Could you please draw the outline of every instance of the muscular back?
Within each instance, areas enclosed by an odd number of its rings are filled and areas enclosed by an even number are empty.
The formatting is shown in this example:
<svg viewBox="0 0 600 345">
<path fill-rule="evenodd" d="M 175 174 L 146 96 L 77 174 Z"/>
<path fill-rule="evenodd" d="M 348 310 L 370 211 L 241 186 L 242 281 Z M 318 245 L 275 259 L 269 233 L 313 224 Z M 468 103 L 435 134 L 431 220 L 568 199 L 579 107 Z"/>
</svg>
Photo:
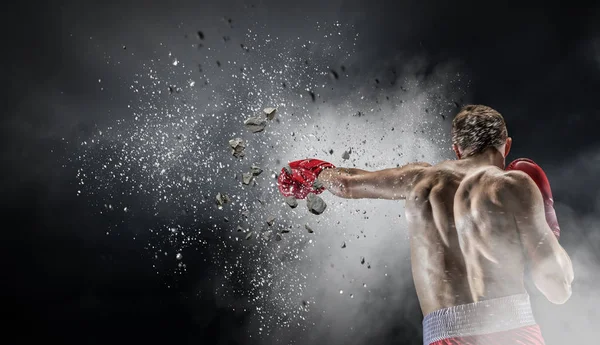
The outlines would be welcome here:
<svg viewBox="0 0 600 345">
<path fill-rule="evenodd" d="M 503 185 L 509 174 L 496 167 L 473 168 L 459 161 L 447 161 L 423 170 L 406 199 L 406 210 L 409 228 L 413 277 L 423 313 L 427 314 L 435 310 L 456 305 L 521 293 L 525 291 L 523 283 L 524 258 L 514 218 L 506 209 Z"/>
</svg>

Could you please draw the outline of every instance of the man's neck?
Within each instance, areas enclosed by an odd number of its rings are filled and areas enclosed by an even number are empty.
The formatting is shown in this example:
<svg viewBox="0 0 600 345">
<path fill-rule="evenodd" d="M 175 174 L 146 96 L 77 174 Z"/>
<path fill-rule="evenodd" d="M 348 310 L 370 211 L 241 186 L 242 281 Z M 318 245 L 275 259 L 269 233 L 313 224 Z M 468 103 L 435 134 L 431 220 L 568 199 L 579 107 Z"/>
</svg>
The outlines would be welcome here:
<svg viewBox="0 0 600 345">
<path fill-rule="evenodd" d="M 467 164 L 472 167 L 481 167 L 490 165 L 500 167 L 498 168 L 505 169 L 505 160 L 502 154 L 495 148 L 488 148 L 488 149 L 480 153 L 469 156 L 462 159 Z"/>
</svg>

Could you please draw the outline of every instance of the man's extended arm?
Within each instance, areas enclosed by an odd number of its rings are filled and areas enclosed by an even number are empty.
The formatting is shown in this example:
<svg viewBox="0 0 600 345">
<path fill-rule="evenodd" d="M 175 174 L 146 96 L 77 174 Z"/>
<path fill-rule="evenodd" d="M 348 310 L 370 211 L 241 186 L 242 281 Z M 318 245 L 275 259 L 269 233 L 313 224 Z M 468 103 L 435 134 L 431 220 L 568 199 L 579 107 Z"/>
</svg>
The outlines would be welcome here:
<svg viewBox="0 0 600 345">
<path fill-rule="evenodd" d="M 414 184 L 425 170 L 432 165 L 426 163 L 411 163 L 398 168 L 391 168 L 372 172 L 353 168 L 337 168 L 325 169 L 319 174 L 318 179 L 328 191 L 335 195 L 344 198 L 358 199 L 362 198 L 385 199 L 394 200 L 405 199 L 411 191 Z"/>
</svg>

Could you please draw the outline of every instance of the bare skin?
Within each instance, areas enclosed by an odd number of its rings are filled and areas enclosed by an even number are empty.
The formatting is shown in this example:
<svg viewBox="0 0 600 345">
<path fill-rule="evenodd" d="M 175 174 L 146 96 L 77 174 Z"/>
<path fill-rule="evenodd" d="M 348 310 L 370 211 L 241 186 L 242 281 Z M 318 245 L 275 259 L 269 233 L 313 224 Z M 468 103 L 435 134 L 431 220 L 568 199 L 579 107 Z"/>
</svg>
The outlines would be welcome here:
<svg viewBox="0 0 600 345">
<path fill-rule="evenodd" d="M 480 154 L 463 159 L 442 162 L 433 166 L 426 163 L 412 163 L 402 167 L 371 172 L 358 169 L 347 168 L 325 169 L 318 178 L 329 191 L 339 197 L 356 199 L 365 198 L 404 200 L 410 240 L 412 274 L 423 315 L 443 308 L 511 295 L 525 293 L 524 276 L 525 265 L 530 265 L 533 279 L 538 289 L 553 303 L 563 303 L 570 297 L 573 272 L 570 259 L 553 234 L 545 219 L 542 196 L 534 182 L 526 174 L 516 171 L 504 171 L 504 159 L 510 148 L 510 142 L 499 148 L 491 148 Z M 463 154 L 456 149 L 459 158 Z"/>
</svg>

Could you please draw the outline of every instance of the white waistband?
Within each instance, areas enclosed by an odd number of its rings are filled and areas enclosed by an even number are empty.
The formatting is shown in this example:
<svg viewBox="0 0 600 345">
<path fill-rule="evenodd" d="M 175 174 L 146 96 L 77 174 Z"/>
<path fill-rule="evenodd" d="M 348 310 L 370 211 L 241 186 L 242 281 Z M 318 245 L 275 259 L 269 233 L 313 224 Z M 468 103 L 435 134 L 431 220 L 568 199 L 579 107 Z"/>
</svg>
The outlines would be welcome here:
<svg viewBox="0 0 600 345">
<path fill-rule="evenodd" d="M 423 338 L 424 345 L 428 345 L 436 341 L 450 338 L 498 332 L 535 324 L 528 294 L 521 294 L 456 306 L 438 310 L 427 314 L 423 321 Z"/>
</svg>

